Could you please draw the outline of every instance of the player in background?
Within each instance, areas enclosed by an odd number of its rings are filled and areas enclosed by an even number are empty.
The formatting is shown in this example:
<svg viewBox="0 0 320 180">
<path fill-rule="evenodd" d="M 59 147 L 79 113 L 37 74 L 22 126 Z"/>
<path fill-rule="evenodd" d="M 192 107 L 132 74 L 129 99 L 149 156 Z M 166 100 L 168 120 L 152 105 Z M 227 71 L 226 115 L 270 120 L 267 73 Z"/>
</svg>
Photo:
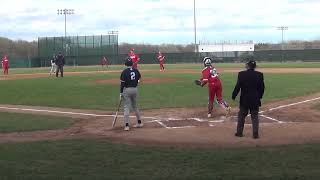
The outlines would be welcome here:
<svg viewBox="0 0 320 180">
<path fill-rule="evenodd" d="M 217 102 L 222 108 L 226 110 L 226 115 L 229 115 L 231 110 L 230 106 L 223 100 L 222 95 L 222 84 L 216 69 L 212 65 L 212 59 L 208 57 L 205 57 L 203 61 L 205 67 L 202 71 L 202 77 L 200 80 L 196 80 L 196 84 L 201 86 L 202 87 L 208 84 L 208 92 L 209 96 L 208 105 L 208 118 L 212 117 L 213 104 L 216 96 Z"/>
<path fill-rule="evenodd" d="M 8 75 L 9 69 L 9 60 L 7 55 L 3 55 L 5 56 L 3 57 L 1 62 L 3 70 L 4 75 Z"/>
<path fill-rule="evenodd" d="M 159 51 L 157 57 L 157 58 L 159 61 L 160 67 L 160 71 L 164 71 L 165 70 L 164 65 L 165 56 L 160 52 L 162 51 Z"/>
<path fill-rule="evenodd" d="M 56 56 L 54 53 L 53 56 L 51 60 L 50 59 L 51 65 L 50 74 L 51 76 L 53 72 L 55 75 L 56 71 L 56 66 L 57 68 L 56 63 Z"/>
<path fill-rule="evenodd" d="M 101 65 L 103 70 L 105 65 L 107 69 L 108 67 L 108 61 L 106 57 L 104 55 L 101 60 Z"/>
<path fill-rule="evenodd" d="M 138 63 L 140 60 L 139 56 L 133 51 L 136 51 L 132 48 L 128 54 L 129 58 L 132 60 L 133 64 L 132 68 L 137 69 L 138 69 Z"/>
<path fill-rule="evenodd" d="M 1 58 L 1 67 L 3 70 L 4 71 L 3 58 Z"/>
</svg>

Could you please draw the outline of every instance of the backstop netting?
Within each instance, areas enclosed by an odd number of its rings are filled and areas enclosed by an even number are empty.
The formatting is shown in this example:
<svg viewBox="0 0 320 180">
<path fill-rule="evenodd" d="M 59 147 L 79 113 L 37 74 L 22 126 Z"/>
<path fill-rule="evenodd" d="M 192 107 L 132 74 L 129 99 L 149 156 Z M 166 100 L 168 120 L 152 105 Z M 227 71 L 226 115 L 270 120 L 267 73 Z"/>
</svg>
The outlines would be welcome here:
<svg viewBox="0 0 320 180">
<path fill-rule="evenodd" d="M 40 61 L 40 66 L 50 66 L 50 60 L 53 56 L 53 54 L 63 53 L 66 59 L 66 65 L 96 65 L 100 63 L 102 56 L 106 56 L 111 64 L 116 64 L 118 60 L 118 34 L 114 34 L 110 35 L 90 36 L 79 36 L 57 37 L 38 37 L 38 50 Z"/>
</svg>

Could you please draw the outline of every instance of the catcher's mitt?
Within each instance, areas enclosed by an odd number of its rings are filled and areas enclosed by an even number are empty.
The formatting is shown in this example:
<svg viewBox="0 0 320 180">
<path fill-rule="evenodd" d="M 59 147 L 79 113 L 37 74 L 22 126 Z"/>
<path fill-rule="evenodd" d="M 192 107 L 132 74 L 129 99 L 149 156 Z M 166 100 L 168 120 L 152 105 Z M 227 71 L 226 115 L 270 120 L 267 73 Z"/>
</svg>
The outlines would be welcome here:
<svg viewBox="0 0 320 180">
<path fill-rule="evenodd" d="M 199 80 L 195 80 L 194 83 L 199 86 L 202 86 L 202 82 Z"/>
</svg>

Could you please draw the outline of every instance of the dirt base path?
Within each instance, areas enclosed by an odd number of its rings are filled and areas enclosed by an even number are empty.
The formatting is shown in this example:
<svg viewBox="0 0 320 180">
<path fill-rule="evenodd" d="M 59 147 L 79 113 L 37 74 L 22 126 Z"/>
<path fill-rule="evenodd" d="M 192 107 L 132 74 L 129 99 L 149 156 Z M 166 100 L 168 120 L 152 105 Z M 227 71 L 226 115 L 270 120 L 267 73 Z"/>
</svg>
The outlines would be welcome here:
<svg viewBox="0 0 320 180">
<path fill-rule="evenodd" d="M 226 117 L 224 112 L 219 108 L 215 108 L 214 118 L 206 118 L 206 108 L 177 108 L 146 110 L 142 112 L 143 120 L 146 127 L 139 129 L 132 129 L 128 132 L 123 131 L 122 123 L 124 119 L 120 116 L 114 129 L 110 128 L 114 116 L 112 112 L 92 110 L 68 109 L 58 108 L 27 106 L 0 105 L 0 111 L 23 113 L 30 113 L 38 115 L 64 116 L 78 119 L 71 127 L 66 129 L 42 131 L 0 134 L 0 143 L 32 141 L 59 139 L 98 138 L 110 140 L 116 142 L 131 144 L 158 146 L 177 146 L 200 147 L 232 147 L 255 146 L 265 146 L 290 144 L 316 143 L 320 142 L 320 112 L 313 109 L 314 104 L 320 102 L 320 92 L 309 96 L 294 98 L 282 101 L 268 103 L 261 109 L 260 118 L 260 134 L 261 138 L 257 140 L 252 139 L 250 119 L 248 118 L 244 133 L 246 137 L 240 138 L 234 137 L 234 133 L 236 128 L 236 114 L 239 108 L 233 108 L 231 116 Z M 133 116 L 131 122 L 135 124 Z"/>
</svg>

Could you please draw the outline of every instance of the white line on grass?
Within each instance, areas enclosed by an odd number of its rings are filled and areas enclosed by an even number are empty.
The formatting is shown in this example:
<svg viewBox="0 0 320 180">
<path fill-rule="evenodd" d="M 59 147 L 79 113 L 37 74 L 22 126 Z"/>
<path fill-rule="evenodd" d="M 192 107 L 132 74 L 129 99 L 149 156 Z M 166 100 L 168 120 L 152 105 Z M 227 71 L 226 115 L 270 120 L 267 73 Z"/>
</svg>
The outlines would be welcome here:
<svg viewBox="0 0 320 180">
<path fill-rule="evenodd" d="M 271 111 L 280 109 L 288 107 L 293 106 L 300 104 L 301 104 L 313 101 L 320 100 L 320 97 L 318 97 L 316 98 L 303 101 L 290 104 L 286 105 L 282 105 L 274 108 L 269 109 L 268 111 Z"/>
<path fill-rule="evenodd" d="M 78 115 L 85 116 L 102 117 L 115 117 L 115 115 L 102 115 L 90 113 L 86 113 L 74 112 L 66 111 L 48 110 L 39 109 L 27 108 L 20 108 L 6 107 L 0 106 L 0 109 L 11 110 L 23 111 L 34 112 L 41 112 L 54 113 L 61 114 Z M 159 118 L 153 117 L 142 117 L 142 119 L 153 119 L 153 121 L 148 121 L 148 123 L 155 122 L 156 122 L 166 129 L 176 129 L 185 128 L 196 127 L 194 126 L 189 126 L 173 127 L 169 127 L 167 126 L 159 120 L 156 120 Z M 167 121 L 179 120 L 180 119 L 170 118 Z M 118 117 L 123 117 L 123 115 L 119 115 Z M 130 116 L 132 118 L 136 116 Z"/>
<path fill-rule="evenodd" d="M 0 106 L 0 109 L 13 110 L 25 111 L 34 112 L 41 112 L 54 113 L 61 114 L 78 115 L 85 116 L 102 117 L 115 117 L 115 115 L 103 115 L 88 113 L 71 112 L 67 111 L 48 110 L 35 109 L 25 108 L 18 108 L 6 107 Z M 155 117 L 141 117 L 144 119 L 158 119 Z M 123 115 L 118 115 L 118 117 L 123 117 Z M 132 118 L 136 116 L 130 116 Z"/>
</svg>

